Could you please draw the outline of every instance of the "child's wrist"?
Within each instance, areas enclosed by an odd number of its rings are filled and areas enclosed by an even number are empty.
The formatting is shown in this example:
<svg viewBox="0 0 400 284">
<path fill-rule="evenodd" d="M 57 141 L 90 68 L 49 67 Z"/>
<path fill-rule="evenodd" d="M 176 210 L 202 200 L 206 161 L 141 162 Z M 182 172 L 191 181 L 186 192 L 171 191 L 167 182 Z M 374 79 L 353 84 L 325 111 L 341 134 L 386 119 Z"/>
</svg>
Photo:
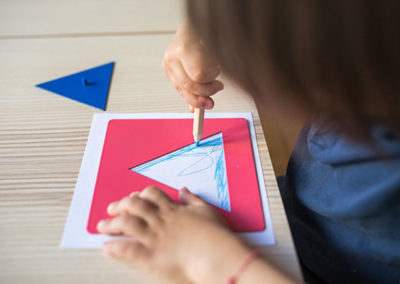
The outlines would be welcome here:
<svg viewBox="0 0 400 284">
<path fill-rule="evenodd" d="M 238 280 L 247 269 L 250 264 L 256 260 L 256 259 L 260 254 L 260 252 L 256 249 L 255 249 L 251 251 L 242 262 L 235 272 L 233 272 L 231 276 L 228 278 L 227 283 L 228 284 L 236 284 Z"/>
<path fill-rule="evenodd" d="M 247 257 L 252 250 L 249 248 L 230 231 L 224 229 L 219 232 L 215 232 L 213 235 L 213 246 L 203 258 L 200 256 L 197 260 L 196 268 L 193 267 L 192 273 L 189 272 L 190 278 L 194 280 L 195 283 L 227 283 L 228 280 L 238 268 L 246 257 Z M 211 256 L 209 253 L 211 250 Z"/>
</svg>

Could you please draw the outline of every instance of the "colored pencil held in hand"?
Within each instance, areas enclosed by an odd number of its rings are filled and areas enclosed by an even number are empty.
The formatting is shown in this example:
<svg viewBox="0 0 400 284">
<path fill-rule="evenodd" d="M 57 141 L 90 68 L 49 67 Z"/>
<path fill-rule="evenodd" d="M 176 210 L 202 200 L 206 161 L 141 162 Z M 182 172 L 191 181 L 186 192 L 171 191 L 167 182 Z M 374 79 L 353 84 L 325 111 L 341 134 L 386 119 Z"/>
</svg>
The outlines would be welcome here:
<svg viewBox="0 0 400 284">
<path fill-rule="evenodd" d="M 199 143 L 201 139 L 203 132 L 204 114 L 204 109 L 195 108 L 194 113 L 193 133 L 194 141 L 196 142 L 196 146 L 199 146 Z"/>
</svg>

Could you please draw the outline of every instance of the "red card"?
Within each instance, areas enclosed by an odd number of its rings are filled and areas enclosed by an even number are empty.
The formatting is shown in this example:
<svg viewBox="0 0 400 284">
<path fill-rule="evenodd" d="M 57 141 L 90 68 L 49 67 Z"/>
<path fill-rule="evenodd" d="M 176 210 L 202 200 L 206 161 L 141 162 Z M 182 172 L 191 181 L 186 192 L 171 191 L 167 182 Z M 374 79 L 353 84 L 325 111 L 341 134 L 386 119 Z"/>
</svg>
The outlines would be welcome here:
<svg viewBox="0 0 400 284">
<path fill-rule="evenodd" d="M 98 233 L 96 227 L 98 222 L 102 219 L 109 218 L 106 209 L 109 204 L 126 196 L 135 191 L 140 191 L 150 185 L 154 185 L 165 191 L 173 200 L 178 201 L 178 190 L 137 173 L 130 169 L 193 143 L 192 129 L 193 125 L 193 119 L 117 119 L 109 121 L 105 139 L 90 212 L 87 229 L 89 233 Z M 247 120 L 243 118 L 219 118 L 215 119 L 205 119 L 203 134 L 203 138 L 222 132 L 231 211 L 228 211 L 215 207 L 226 220 L 232 230 L 238 232 L 246 232 L 261 231 L 265 229 L 265 225 L 255 165 Z"/>
</svg>

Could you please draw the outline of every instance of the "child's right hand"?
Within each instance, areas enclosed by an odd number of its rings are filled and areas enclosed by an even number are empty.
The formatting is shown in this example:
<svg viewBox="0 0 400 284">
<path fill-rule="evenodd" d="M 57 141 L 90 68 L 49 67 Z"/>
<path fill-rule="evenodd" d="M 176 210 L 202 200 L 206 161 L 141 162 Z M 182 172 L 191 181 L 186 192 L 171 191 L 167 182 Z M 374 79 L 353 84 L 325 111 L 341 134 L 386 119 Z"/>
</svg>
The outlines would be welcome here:
<svg viewBox="0 0 400 284">
<path fill-rule="evenodd" d="M 209 98 L 224 87 L 222 82 L 216 79 L 220 72 L 219 66 L 211 57 L 202 43 L 199 38 L 189 31 L 189 25 L 185 20 L 178 29 L 170 45 L 166 51 L 163 60 L 162 65 L 166 75 L 180 94 L 192 108 L 212 109 L 214 105 L 214 100 Z"/>
<path fill-rule="evenodd" d="M 240 241 L 235 235 L 230 232 L 222 218 L 212 207 L 208 205 L 199 197 L 191 193 L 185 188 L 180 191 L 180 200 L 182 204 L 176 204 L 161 190 L 151 185 L 140 192 L 136 192 L 127 197 L 113 203 L 108 207 L 108 213 L 114 217 L 102 221 L 97 225 L 100 233 L 112 235 L 121 235 L 134 238 L 135 242 L 127 239 L 114 240 L 107 242 L 104 247 L 105 252 L 109 255 L 123 260 L 153 274 L 157 278 L 174 283 L 224 283 L 239 265 L 249 252 L 249 248 Z"/>
</svg>

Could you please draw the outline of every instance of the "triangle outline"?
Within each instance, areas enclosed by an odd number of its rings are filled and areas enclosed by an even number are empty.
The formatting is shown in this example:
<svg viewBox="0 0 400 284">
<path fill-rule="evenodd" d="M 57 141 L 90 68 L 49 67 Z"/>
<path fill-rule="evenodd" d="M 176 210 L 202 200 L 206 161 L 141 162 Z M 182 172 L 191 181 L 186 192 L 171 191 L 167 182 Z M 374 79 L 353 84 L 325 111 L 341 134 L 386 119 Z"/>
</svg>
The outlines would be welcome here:
<svg viewBox="0 0 400 284">
<path fill-rule="evenodd" d="M 207 202 L 223 210 L 227 211 L 231 211 L 229 188 L 227 180 L 227 171 L 224 146 L 222 131 L 217 132 L 203 138 L 201 141 L 207 145 L 207 143 L 212 143 L 213 141 L 221 139 L 220 144 L 222 148 L 223 163 L 223 167 L 225 182 L 224 186 L 226 191 L 225 193 L 227 197 L 224 201 L 219 201 L 220 205 L 213 203 Z M 195 150 L 197 147 L 195 141 L 184 146 L 180 147 L 162 155 L 148 160 L 142 163 L 137 164 L 134 166 L 129 168 L 129 170 L 137 174 L 139 174 L 158 183 L 162 184 L 175 190 L 181 190 L 175 187 L 160 180 L 156 179 L 149 175 L 144 174 L 142 171 L 153 166 L 152 164 L 146 167 L 136 170 L 135 169 L 139 168 L 159 159 L 166 158 L 166 159 L 174 153 L 178 152 L 187 148 L 189 148 L 189 151 Z M 220 139 L 219 137 L 209 141 L 205 141 L 217 135 L 220 135 Z M 199 159 L 195 162 L 191 164 L 192 166 L 196 164 L 201 161 L 204 157 Z M 161 160 L 159 163 L 165 162 L 167 160 Z M 178 176 L 184 171 L 187 169 L 184 169 Z M 218 180 L 217 182 L 217 191 L 218 189 Z M 217 193 L 218 198 L 219 197 L 220 193 Z M 215 177 L 215 171 L 214 173 L 214 179 Z M 200 146 L 202 145 L 200 141 Z M 183 155 L 186 151 L 182 153 Z M 190 187 L 191 186 L 185 185 L 186 186 Z"/>
<path fill-rule="evenodd" d="M 136 164 L 133 166 L 128 169 L 133 171 L 133 169 L 147 163 L 157 159 L 163 156 L 168 155 L 181 149 L 189 146 L 195 144 L 195 142 L 191 142 L 191 143 L 186 144 L 182 146 L 176 148 L 166 153 L 156 157 L 149 159 L 146 161 Z M 219 134 L 220 132 L 222 136 L 222 131 L 219 131 L 207 136 L 200 140 L 205 140 L 210 138 L 211 137 Z"/>
</svg>

